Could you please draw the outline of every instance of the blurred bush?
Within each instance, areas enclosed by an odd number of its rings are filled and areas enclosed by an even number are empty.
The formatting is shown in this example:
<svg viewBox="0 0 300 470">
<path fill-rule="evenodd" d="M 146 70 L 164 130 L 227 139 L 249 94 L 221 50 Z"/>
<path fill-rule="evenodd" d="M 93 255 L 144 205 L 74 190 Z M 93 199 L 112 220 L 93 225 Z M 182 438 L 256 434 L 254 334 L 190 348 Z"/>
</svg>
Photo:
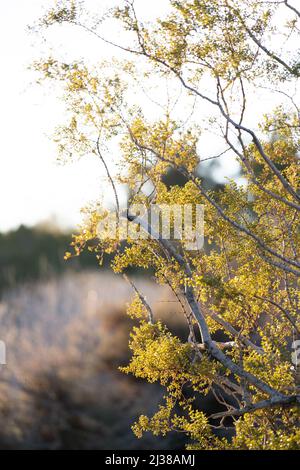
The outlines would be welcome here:
<svg viewBox="0 0 300 470">
<path fill-rule="evenodd" d="M 87 251 L 77 258 L 72 258 L 67 264 L 64 259 L 64 253 L 68 250 L 71 239 L 71 233 L 65 233 L 51 226 L 38 226 L 31 228 L 22 225 L 17 229 L 4 234 L 0 234 L 0 292 L 7 287 L 12 287 L 18 283 L 47 277 L 61 273 L 66 270 L 76 270 L 97 267 L 97 262 L 94 256 Z"/>
</svg>

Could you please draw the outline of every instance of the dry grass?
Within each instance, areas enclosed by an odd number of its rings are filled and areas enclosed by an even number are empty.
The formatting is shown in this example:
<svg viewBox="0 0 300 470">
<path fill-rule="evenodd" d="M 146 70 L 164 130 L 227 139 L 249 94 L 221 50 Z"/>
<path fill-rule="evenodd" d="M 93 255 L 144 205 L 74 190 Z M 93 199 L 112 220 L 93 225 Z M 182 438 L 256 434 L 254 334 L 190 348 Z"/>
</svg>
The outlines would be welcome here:
<svg viewBox="0 0 300 470">
<path fill-rule="evenodd" d="M 132 295 L 131 289 L 121 277 L 103 273 L 88 272 L 80 274 L 67 274 L 61 278 L 42 283 L 24 285 L 5 293 L 0 304 L 0 324 L 1 338 L 7 344 L 7 365 L 0 368 L 0 417 L 1 421 L 0 448 L 99 449 L 146 449 L 179 447 L 182 443 L 174 436 L 164 439 L 147 436 L 139 442 L 133 435 L 130 426 L 139 414 L 153 412 L 162 398 L 162 391 L 158 385 L 152 385 L 137 381 L 118 372 L 117 366 L 125 363 L 129 360 L 128 335 L 133 323 L 125 314 L 126 303 Z M 167 288 L 159 287 L 148 281 L 138 279 L 137 283 L 152 305 L 158 317 L 167 317 L 172 329 L 180 335 L 186 334 L 180 321 L 179 310 Z"/>
</svg>

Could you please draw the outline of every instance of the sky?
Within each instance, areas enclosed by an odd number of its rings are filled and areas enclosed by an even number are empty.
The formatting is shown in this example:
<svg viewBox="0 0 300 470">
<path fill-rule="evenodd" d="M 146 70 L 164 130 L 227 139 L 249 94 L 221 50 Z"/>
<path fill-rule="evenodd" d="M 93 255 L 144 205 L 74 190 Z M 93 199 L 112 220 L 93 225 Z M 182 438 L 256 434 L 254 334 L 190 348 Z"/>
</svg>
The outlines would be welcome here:
<svg viewBox="0 0 300 470">
<path fill-rule="evenodd" d="M 27 27 L 36 21 L 47 6 L 53 4 L 56 0 L 11 0 L 2 2 L 0 21 L 0 51 L 1 63 L 0 86 L 0 128 L 1 136 L 0 159 L 0 231 L 6 231 L 15 228 L 21 224 L 33 225 L 50 220 L 64 228 L 74 227 L 81 222 L 80 209 L 88 203 L 97 199 L 102 192 L 105 182 L 103 169 L 96 158 L 86 158 L 65 166 L 59 165 L 56 160 L 56 148 L 50 137 L 64 110 L 62 103 L 44 88 L 35 83 L 33 73 L 28 70 L 29 65 L 43 52 L 43 46 L 35 35 L 29 33 Z M 90 49 L 90 39 L 68 30 L 68 37 L 60 35 L 56 38 L 52 36 L 51 40 L 53 47 L 76 51 L 76 55 L 85 55 Z M 164 0 L 156 0 L 151 2 L 152 7 L 156 6 L 156 13 L 163 12 Z M 100 4 L 103 9 L 113 2 L 105 0 L 95 0 L 91 2 L 92 7 Z M 98 43 L 97 54 L 99 59 L 110 51 L 106 48 L 101 50 Z"/>
<path fill-rule="evenodd" d="M 16 228 L 21 224 L 32 225 L 50 220 L 66 229 L 76 227 L 81 221 L 80 209 L 90 202 L 98 199 L 104 193 L 110 197 L 103 169 L 97 157 L 88 157 L 64 166 L 57 163 L 55 145 L 51 139 L 51 134 L 63 116 L 64 110 L 62 102 L 48 89 L 37 84 L 33 72 L 28 68 L 32 62 L 47 50 L 50 44 L 56 51 L 66 51 L 69 59 L 85 56 L 92 60 L 110 56 L 112 52 L 108 47 L 91 41 L 90 37 L 70 29 L 55 29 L 48 33 L 49 44 L 44 44 L 36 35 L 28 32 L 28 25 L 33 25 L 47 6 L 55 4 L 55 0 L 4 0 L 1 6 L 0 29 L 0 51 L 1 63 L 0 86 L 0 129 L 1 135 L 0 158 L 0 232 Z M 166 11 L 167 0 L 153 0 L 149 2 L 137 0 L 139 12 L 145 13 L 149 19 L 163 15 Z M 89 0 L 92 8 L 106 8 L 118 0 Z M 236 168 L 232 162 L 227 162 L 227 170 L 229 165 L 234 174 Z M 118 31 L 107 31 L 114 39 Z M 211 143 L 207 140 L 206 147 L 211 147 Z M 218 178 L 224 178 L 221 173 Z"/>
<path fill-rule="evenodd" d="M 44 89 L 35 83 L 33 73 L 27 69 L 32 61 L 39 56 L 38 39 L 28 32 L 27 26 L 32 24 L 41 16 L 42 8 L 47 2 L 32 0 L 12 0 L 1 5 L 2 12 L 0 20 L 0 51 L 2 71 L 0 82 L 0 100 L 1 104 L 0 121 L 1 138 L 0 161 L 0 230 L 5 231 L 16 227 L 20 224 L 33 225 L 50 219 L 65 228 L 71 227 L 80 222 L 80 208 L 89 201 L 97 197 L 103 183 L 102 170 L 96 159 L 86 159 L 67 166 L 58 165 L 56 159 L 56 148 L 50 137 L 60 115 L 63 111 L 62 104 Z"/>
</svg>

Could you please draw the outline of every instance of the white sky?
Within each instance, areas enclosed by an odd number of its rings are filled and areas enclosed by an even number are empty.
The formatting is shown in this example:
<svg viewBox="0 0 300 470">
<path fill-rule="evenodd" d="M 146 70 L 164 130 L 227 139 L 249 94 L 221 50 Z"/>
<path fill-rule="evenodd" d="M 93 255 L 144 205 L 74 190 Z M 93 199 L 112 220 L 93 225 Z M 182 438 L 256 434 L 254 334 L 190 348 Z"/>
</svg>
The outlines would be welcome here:
<svg viewBox="0 0 300 470">
<path fill-rule="evenodd" d="M 44 8 L 54 3 L 55 0 L 8 0 L 1 3 L 0 30 L 0 51 L 1 63 L 0 86 L 0 127 L 1 137 L 0 160 L 0 232 L 16 227 L 21 223 L 30 225 L 53 218 L 64 227 L 71 227 L 80 223 L 80 208 L 100 196 L 105 183 L 103 177 L 104 173 L 97 158 L 87 158 L 66 166 L 58 165 L 56 161 L 56 149 L 49 136 L 61 117 L 63 110 L 62 104 L 44 89 L 33 82 L 33 75 L 27 68 L 34 58 L 38 58 L 41 51 L 36 37 L 27 31 L 27 26 L 33 24 L 41 15 Z M 52 41 L 56 45 L 83 55 L 89 50 L 89 38 L 70 32 L 69 37 L 65 37 L 66 44 L 62 42 L 62 38 Z M 164 0 L 151 1 L 151 10 L 162 11 Z M 111 6 L 113 2 L 106 0 L 92 0 L 91 5 L 105 8 L 105 4 Z M 103 51 L 98 41 L 98 61 L 103 55 Z"/>
<path fill-rule="evenodd" d="M 47 89 L 47 84 L 44 88 L 34 83 L 32 72 L 26 69 L 34 59 L 39 57 L 44 47 L 35 36 L 28 33 L 27 26 L 33 24 L 41 15 L 44 8 L 54 3 L 56 0 L 4 0 L 1 5 L 0 30 L 0 57 L 1 63 L 0 86 L 0 128 L 1 136 L 0 159 L 0 231 L 4 231 L 17 227 L 20 223 L 32 225 L 51 218 L 64 227 L 72 227 L 81 222 L 80 208 L 99 197 L 105 184 L 103 170 L 98 159 L 90 157 L 82 159 L 78 162 L 64 166 L 58 165 L 56 161 L 56 149 L 49 136 L 54 128 L 60 121 L 63 114 L 63 105 Z M 67 50 L 76 57 L 87 54 L 99 60 L 111 52 L 98 42 L 96 48 L 87 35 L 83 36 L 69 30 L 62 35 L 56 30 L 50 36 L 53 46 L 61 50 Z M 137 0 L 138 7 L 146 11 L 148 17 L 152 15 L 158 16 L 164 12 L 168 0 Z M 92 6 L 112 5 L 112 0 L 89 0 Z M 114 40 L 115 31 L 110 31 Z"/>
</svg>

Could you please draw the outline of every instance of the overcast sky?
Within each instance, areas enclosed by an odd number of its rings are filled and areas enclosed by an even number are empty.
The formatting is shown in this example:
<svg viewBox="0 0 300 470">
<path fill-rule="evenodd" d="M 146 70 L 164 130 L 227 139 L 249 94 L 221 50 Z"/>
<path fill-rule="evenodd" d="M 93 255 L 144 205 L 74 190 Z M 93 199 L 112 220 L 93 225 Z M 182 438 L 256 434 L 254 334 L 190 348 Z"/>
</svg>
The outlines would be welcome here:
<svg viewBox="0 0 300 470">
<path fill-rule="evenodd" d="M 5 231 L 16 227 L 21 223 L 31 225 L 52 219 L 64 227 L 72 227 L 80 223 L 80 208 L 99 197 L 105 184 L 103 169 L 96 158 L 89 157 L 67 166 L 58 165 L 56 159 L 56 148 L 49 136 L 63 114 L 63 105 L 47 89 L 35 84 L 33 74 L 27 68 L 46 48 L 36 36 L 28 33 L 27 26 L 33 24 L 40 16 L 47 5 L 53 5 L 56 0 L 4 0 L 1 5 L 0 30 L 0 53 L 1 63 L 0 86 L 0 101 L 1 105 L 0 118 L 1 145 L 0 160 L 0 231 Z M 49 33 L 52 45 L 59 50 L 69 51 L 69 58 L 89 55 L 98 59 L 112 52 L 98 41 L 96 48 L 92 46 L 89 37 L 67 29 L 64 34 Z M 153 0 L 149 2 L 137 0 L 138 7 L 150 17 L 160 16 L 166 10 L 167 0 Z M 112 5 L 112 0 L 90 0 L 91 5 L 103 8 L 107 5 Z M 109 31 L 113 38 L 116 32 Z"/>
</svg>

